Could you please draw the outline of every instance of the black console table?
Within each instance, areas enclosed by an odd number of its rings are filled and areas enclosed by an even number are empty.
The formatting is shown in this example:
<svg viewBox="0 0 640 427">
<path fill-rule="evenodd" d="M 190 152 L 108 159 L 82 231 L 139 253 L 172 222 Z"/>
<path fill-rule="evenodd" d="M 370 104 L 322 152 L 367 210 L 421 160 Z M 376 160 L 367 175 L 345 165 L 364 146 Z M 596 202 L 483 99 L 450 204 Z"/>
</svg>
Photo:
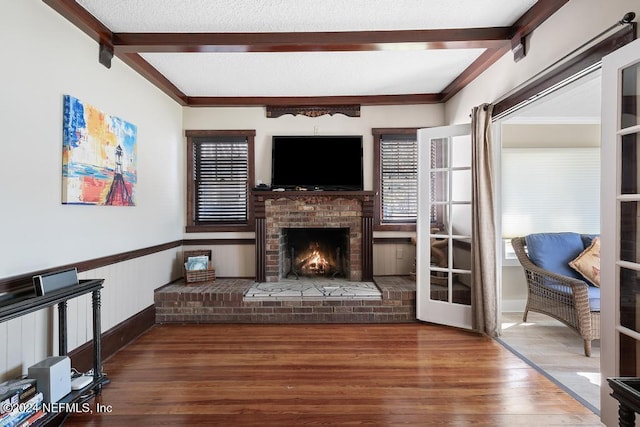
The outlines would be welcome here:
<svg viewBox="0 0 640 427">
<path fill-rule="evenodd" d="M 93 326 L 93 381 L 81 390 L 74 390 L 59 401 L 63 403 L 71 403 L 87 401 L 91 396 L 91 392 L 99 393 L 104 385 L 110 382 L 102 372 L 101 351 L 101 300 L 100 291 L 103 286 L 104 279 L 93 279 L 89 280 L 80 280 L 78 284 L 48 293 L 42 296 L 25 296 L 4 302 L 0 307 L 0 323 L 58 304 L 59 329 L 58 334 L 59 339 L 58 352 L 60 356 L 67 355 L 67 301 L 88 293 L 92 292 Z M 60 414 L 49 414 L 52 418 Z M 47 417 L 37 422 L 45 421 Z"/>
<path fill-rule="evenodd" d="M 619 401 L 619 425 L 626 427 L 635 426 L 635 413 L 640 413 L 640 378 L 632 377 L 615 377 L 606 379 L 613 391 L 610 395 Z"/>
</svg>

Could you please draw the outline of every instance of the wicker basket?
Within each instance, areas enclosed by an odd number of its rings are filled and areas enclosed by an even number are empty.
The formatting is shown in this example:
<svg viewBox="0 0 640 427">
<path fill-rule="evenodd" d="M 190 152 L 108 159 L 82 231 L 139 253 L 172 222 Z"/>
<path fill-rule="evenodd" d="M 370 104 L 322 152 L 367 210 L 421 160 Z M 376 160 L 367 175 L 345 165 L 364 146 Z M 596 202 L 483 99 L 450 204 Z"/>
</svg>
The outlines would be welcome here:
<svg viewBox="0 0 640 427">
<path fill-rule="evenodd" d="M 183 251 L 183 268 L 185 285 L 194 285 L 209 282 L 215 282 L 215 268 L 213 268 L 211 260 L 211 250 L 194 250 L 192 251 Z M 209 268 L 205 270 L 187 270 L 186 268 L 188 257 L 206 255 L 209 259 Z"/>
</svg>

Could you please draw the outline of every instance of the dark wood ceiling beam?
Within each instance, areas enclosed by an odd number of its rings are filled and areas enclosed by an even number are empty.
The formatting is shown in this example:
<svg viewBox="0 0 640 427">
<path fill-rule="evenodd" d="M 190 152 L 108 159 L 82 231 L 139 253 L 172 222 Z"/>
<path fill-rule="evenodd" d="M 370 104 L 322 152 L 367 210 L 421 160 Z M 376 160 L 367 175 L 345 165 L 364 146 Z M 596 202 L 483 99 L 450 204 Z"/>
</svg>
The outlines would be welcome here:
<svg viewBox="0 0 640 427">
<path fill-rule="evenodd" d="M 406 94 L 404 95 L 335 96 L 303 97 L 188 97 L 188 105 L 194 107 L 227 107 L 250 106 L 263 106 L 267 105 L 276 106 L 324 106 L 347 105 L 359 104 L 360 105 L 387 105 L 410 104 L 433 104 L 442 102 L 442 96 L 439 94 Z"/>
<path fill-rule="evenodd" d="M 368 51 L 410 49 L 417 50 L 434 49 L 497 48 L 508 42 L 511 36 L 511 28 L 507 27 L 489 28 L 387 31 L 321 32 L 239 33 L 113 33 L 113 41 L 116 52 L 292 52 L 315 51 Z"/>
</svg>

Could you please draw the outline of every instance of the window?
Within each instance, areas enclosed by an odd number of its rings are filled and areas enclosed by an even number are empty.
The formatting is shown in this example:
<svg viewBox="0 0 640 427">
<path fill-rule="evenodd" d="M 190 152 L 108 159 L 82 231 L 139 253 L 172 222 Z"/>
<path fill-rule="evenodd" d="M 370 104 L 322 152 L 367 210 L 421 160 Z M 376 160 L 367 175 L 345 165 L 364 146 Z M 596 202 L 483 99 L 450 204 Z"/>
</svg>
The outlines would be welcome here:
<svg viewBox="0 0 640 427">
<path fill-rule="evenodd" d="M 187 162 L 188 182 L 187 193 L 187 232 L 218 231 L 248 231 L 253 229 L 252 199 L 250 189 L 254 174 L 254 144 L 255 130 L 239 130 L 237 131 L 186 131 L 188 149 Z"/>
<path fill-rule="evenodd" d="M 511 237 L 524 236 L 531 233 L 572 231 L 580 233 L 595 234 L 599 233 L 600 221 L 600 149 L 596 147 L 583 147 L 579 148 L 502 148 L 502 229 L 504 248 L 503 265 L 518 265 L 510 243 Z"/>
<path fill-rule="evenodd" d="M 377 195 L 375 215 L 376 229 L 381 230 L 407 230 L 414 231 L 417 215 L 417 128 L 403 128 L 401 129 L 373 129 L 374 143 L 374 189 Z"/>
<path fill-rule="evenodd" d="M 572 231 L 583 233 L 598 233 L 600 225 L 600 149 L 596 147 L 582 148 L 504 148 L 502 152 L 502 221 L 503 237 L 508 238 L 526 235 L 530 233 Z"/>
</svg>

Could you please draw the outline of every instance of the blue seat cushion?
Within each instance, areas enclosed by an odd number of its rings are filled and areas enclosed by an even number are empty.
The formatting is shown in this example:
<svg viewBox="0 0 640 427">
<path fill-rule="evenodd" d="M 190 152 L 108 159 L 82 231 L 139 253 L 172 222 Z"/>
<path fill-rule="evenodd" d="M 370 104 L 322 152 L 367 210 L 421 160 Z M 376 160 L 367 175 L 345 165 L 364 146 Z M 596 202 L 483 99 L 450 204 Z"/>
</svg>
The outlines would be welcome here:
<svg viewBox="0 0 640 427">
<path fill-rule="evenodd" d="M 583 241 L 580 234 L 572 232 L 561 232 L 557 233 L 541 233 L 529 234 L 525 239 L 529 258 L 533 263 L 539 267 L 555 273 L 582 280 L 584 280 L 580 274 L 569 266 L 569 262 L 576 258 L 584 249 Z"/>
<path fill-rule="evenodd" d="M 595 286 L 590 285 L 588 286 L 588 290 L 590 305 L 590 310 L 593 312 L 600 312 L 600 288 Z"/>
</svg>

